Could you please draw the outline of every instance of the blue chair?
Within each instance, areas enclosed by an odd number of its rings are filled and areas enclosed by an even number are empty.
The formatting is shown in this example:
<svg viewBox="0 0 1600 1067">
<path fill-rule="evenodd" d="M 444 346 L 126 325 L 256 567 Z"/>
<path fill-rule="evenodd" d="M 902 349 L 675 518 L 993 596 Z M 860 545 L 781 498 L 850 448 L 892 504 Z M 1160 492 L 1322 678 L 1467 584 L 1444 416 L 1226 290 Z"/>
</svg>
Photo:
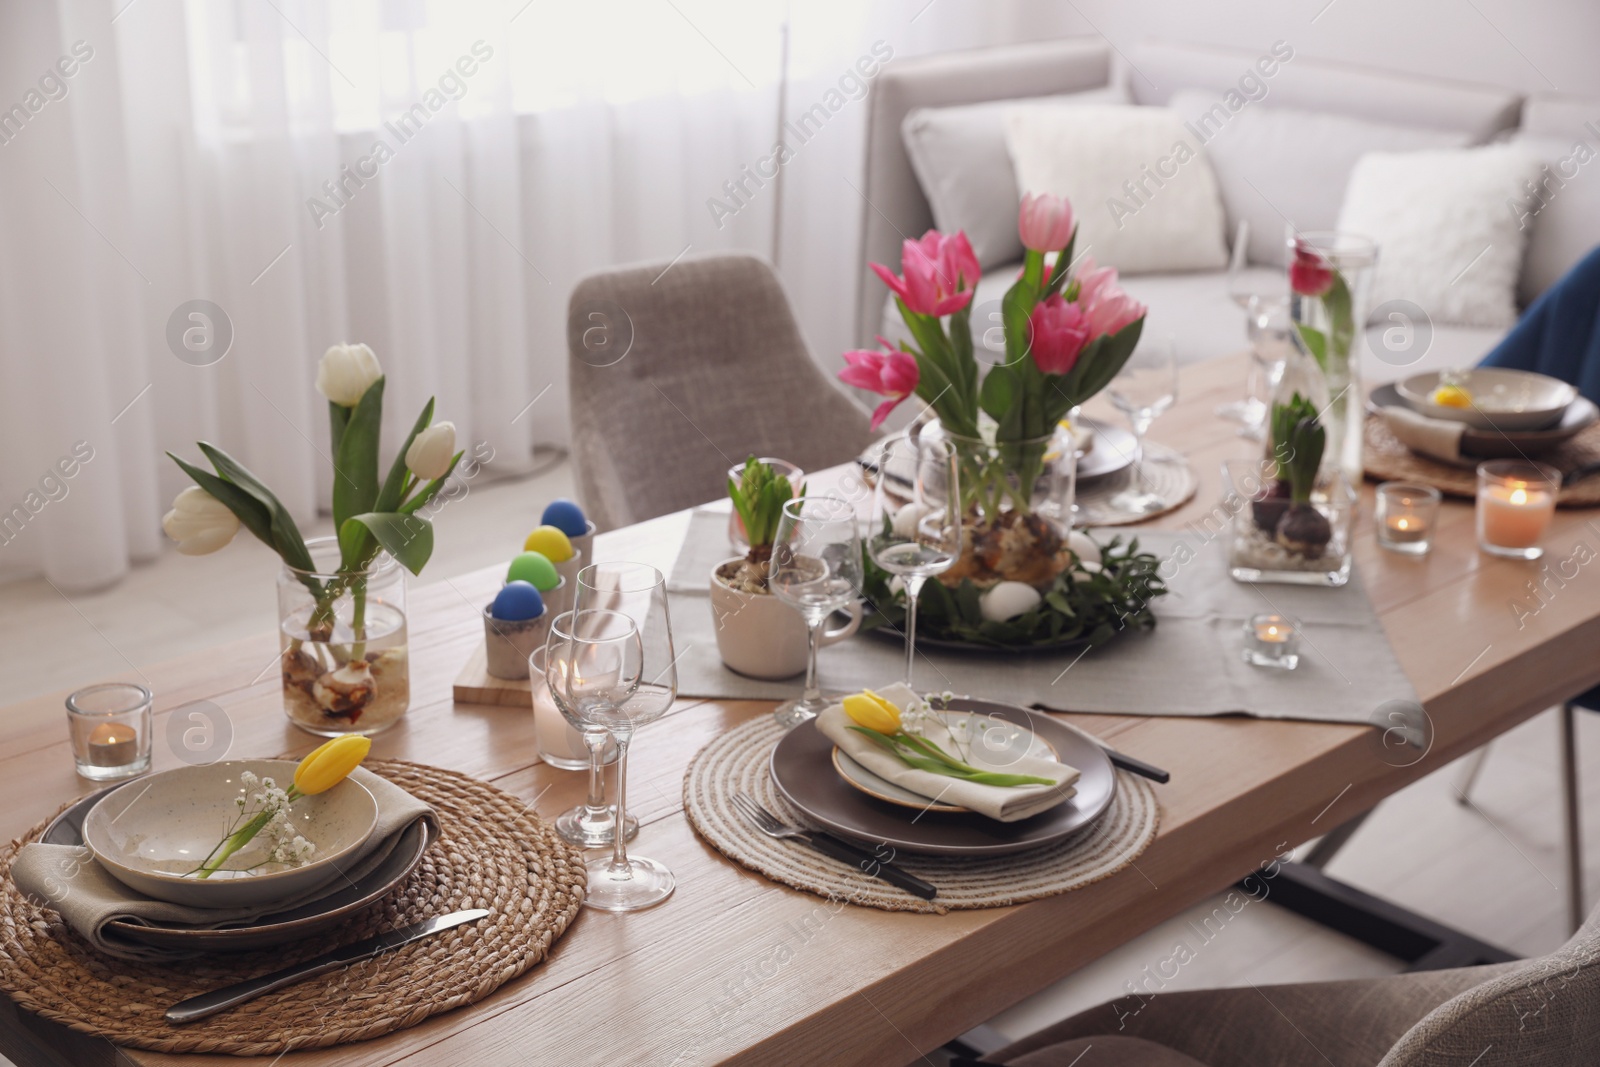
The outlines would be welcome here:
<svg viewBox="0 0 1600 1067">
<path fill-rule="evenodd" d="M 1600 247 L 1595 248 L 1530 304 L 1515 326 L 1483 360 L 1481 366 L 1534 371 L 1577 385 L 1580 394 L 1600 404 Z"/>
</svg>

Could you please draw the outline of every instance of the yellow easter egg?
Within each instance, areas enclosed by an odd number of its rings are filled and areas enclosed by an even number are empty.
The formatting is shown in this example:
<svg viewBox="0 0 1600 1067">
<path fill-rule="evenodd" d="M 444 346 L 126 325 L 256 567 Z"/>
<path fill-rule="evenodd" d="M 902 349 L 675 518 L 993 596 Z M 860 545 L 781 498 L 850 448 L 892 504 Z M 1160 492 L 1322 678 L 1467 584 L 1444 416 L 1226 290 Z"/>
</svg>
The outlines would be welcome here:
<svg viewBox="0 0 1600 1067">
<path fill-rule="evenodd" d="M 571 559 L 574 553 L 569 537 L 555 526 L 543 525 L 533 530 L 525 540 L 524 551 L 540 553 L 555 564 Z"/>
</svg>

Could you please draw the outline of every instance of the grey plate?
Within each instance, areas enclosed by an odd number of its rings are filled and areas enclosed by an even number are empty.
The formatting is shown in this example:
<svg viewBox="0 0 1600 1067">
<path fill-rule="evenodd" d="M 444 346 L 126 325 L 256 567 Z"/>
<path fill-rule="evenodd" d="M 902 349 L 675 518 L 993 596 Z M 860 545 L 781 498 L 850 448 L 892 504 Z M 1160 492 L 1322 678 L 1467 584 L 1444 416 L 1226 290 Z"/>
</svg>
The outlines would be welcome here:
<svg viewBox="0 0 1600 1067">
<path fill-rule="evenodd" d="M 419 820 L 406 829 L 386 860 L 360 881 L 295 909 L 263 916 L 246 925 L 221 929 L 204 929 L 181 925 L 149 925 L 119 921 L 107 923 L 108 930 L 127 940 L 156 947 L 191 952 L 242 952 L 279 945 L 326 932 L 390 893 L 416 869 L 436 835 L 427 820 Z M 56 817 L 45 829 L 40 841 L 50 844 L 83 846 L 82 822 L 87 813 L 110 788 L 84 797 Z"/>
<path fill-rule="evenodd" d="M 832 744 L 810 720 L 789 732 L 773 749 L 768 769 L 779 791 L 815 824 L 853 839 L 875 845 L 884 844 L 905 852 L 958 856 L 1002 855 L 1047 845 L 1086 827 L 1106 811 L 1115 793 L 1115 772 L 1102 747 L 1085 733 L 1050 716 L 1008 704 L 958 697 L 950 707 L 993 716 L 1033 730 L 1057 751 L 1062 762 L 1080 770 L 1076 796 L 1045 812 L 1018 822 L 1002 823 L 974 813 L 921 813 L 871 798 L 844 781 L 831 767 Z"/>
<path fill-rule="evenodd" d="M 1500 431 L 1467 427 L 1462 435 L 1461 448 L 1464 454 L 1478 458 L 1520 458 L 1550 450 L 1568 441 L 1600 419 L 1600 408 L 1580 395 L 1567 409 L 1558 425 L 1542 430 Z M 1370 395 L 1370 405 L 1379 409 L 1390 407 L 1410 408 L 1392 383 L 1375 388 Z"/>
<path fill-rule="evenodd" d="M 1138 451 L 1137 440 L 1130 430 L 1085 417 L 1081 420 L 1094 430 L 1094 446 L 1080 457 L 1076 476 L 1081 481 L 1101 478 L 1125 469 L 1130 466 Z"/>
<path fill-rule="evenodd" d="M 930 649 L 965 654 L 977 653 L 1027 656 L 1058 653 L 1067 650 L 1080 649 L 1090 644 L 1090 639 L 1082 637 L 1061 640 L 1057 642 L 1034 645 L 1004 646 L 925 636 L 918 630 L 917 649 Z M 871 637 L 893 641 L 904 645 L 904 636 L 901 631 L 885 624 L 862 632 Z"/>
</svg>

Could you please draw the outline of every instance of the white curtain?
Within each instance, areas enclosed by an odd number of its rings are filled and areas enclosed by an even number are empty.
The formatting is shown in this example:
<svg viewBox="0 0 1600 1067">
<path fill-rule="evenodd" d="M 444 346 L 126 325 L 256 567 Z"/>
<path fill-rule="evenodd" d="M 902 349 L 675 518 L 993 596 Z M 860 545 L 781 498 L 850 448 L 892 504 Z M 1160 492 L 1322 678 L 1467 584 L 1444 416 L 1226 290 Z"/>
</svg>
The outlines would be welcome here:
<svg viewBox="0 0 1600 1067">
<path fill-rule="evenodd" d="M 565 442 L 565 301 L 576 278 L 606 265 L 740 247 L 776 257 L 813 350 L 826 365 L 849 343 L 865 108 L 849 75 L 858 60 L 1041 36 L 1035 4 L 821 0 L 652 0 L 583 4 L 560 0 L 32 0 L 0 11 L 0 252 L 0 577 L 41 572 L 64 590 L 100 587 L 164 549 L 158 520 L 186 479 L 163 451 L 198 461 L 197 439 L 223 446 L 271 484 L 302 525 L 311 522 L 331 488 L 325 404 L 312 387 L 316 359 L 331 342 L 369 342 L 389 374 L 385 445 L 393 450 L 428 396 L 497 472 L 527 468 L 533 446 Z M 747 178 L 780 139 L 780 118 L 800 115 L 833 89 L 844 102 L 765 185 Z"/>
</svg>

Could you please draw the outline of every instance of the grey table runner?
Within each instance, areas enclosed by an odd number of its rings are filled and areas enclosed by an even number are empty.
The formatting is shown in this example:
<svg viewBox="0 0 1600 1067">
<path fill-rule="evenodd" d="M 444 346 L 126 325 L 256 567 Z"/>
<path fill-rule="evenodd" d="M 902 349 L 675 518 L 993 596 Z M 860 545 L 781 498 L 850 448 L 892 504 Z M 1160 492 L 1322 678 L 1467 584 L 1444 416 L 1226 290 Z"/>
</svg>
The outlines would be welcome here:
<svg viewBox="0 0 1600 1067">
<path fill-rule="evenodd" d="M 1357 575 L 1340 589 L 1237 583 L 1228 574 L 1226 534 L 1207 542 L 1199 531 L 1089 531 L 1099 541 L 1136 534 L 1143 549 L 1161 555 L 1169 593 L 1153 603 L 1158 624 L 1152 631 L 1125 634 L 1090 652 L 1023 655 L 995 652 L 958 653 L 919 647 L 915 683 L 921 691 L 943 691 L 1025 705 L 1037 702 L 1060 710 L 1151 715 L 1213 715 L 1240 712 L 1261 717 L 1356 723 L 1372 721 L 1385 702 L 1416 699 Z M 725 511 L 695 513 L 668 588 L 683 697 L 782 699 L 798 693 L 804 677 L 774 683 L 743 677 L 722 666 L 706 587 L 710 567 L 729 556 Z M 819 679 L 824 689 L 849 691 L 900 680 L 904 648 L 898 638 L 862 634 L 820 651 Z M 1269 610 L 1299 620 L 1303 636 L 1299 667 L 1293 672 L 1252 667 L 1241 660 L 1243 620 Z"/>
</svg>

